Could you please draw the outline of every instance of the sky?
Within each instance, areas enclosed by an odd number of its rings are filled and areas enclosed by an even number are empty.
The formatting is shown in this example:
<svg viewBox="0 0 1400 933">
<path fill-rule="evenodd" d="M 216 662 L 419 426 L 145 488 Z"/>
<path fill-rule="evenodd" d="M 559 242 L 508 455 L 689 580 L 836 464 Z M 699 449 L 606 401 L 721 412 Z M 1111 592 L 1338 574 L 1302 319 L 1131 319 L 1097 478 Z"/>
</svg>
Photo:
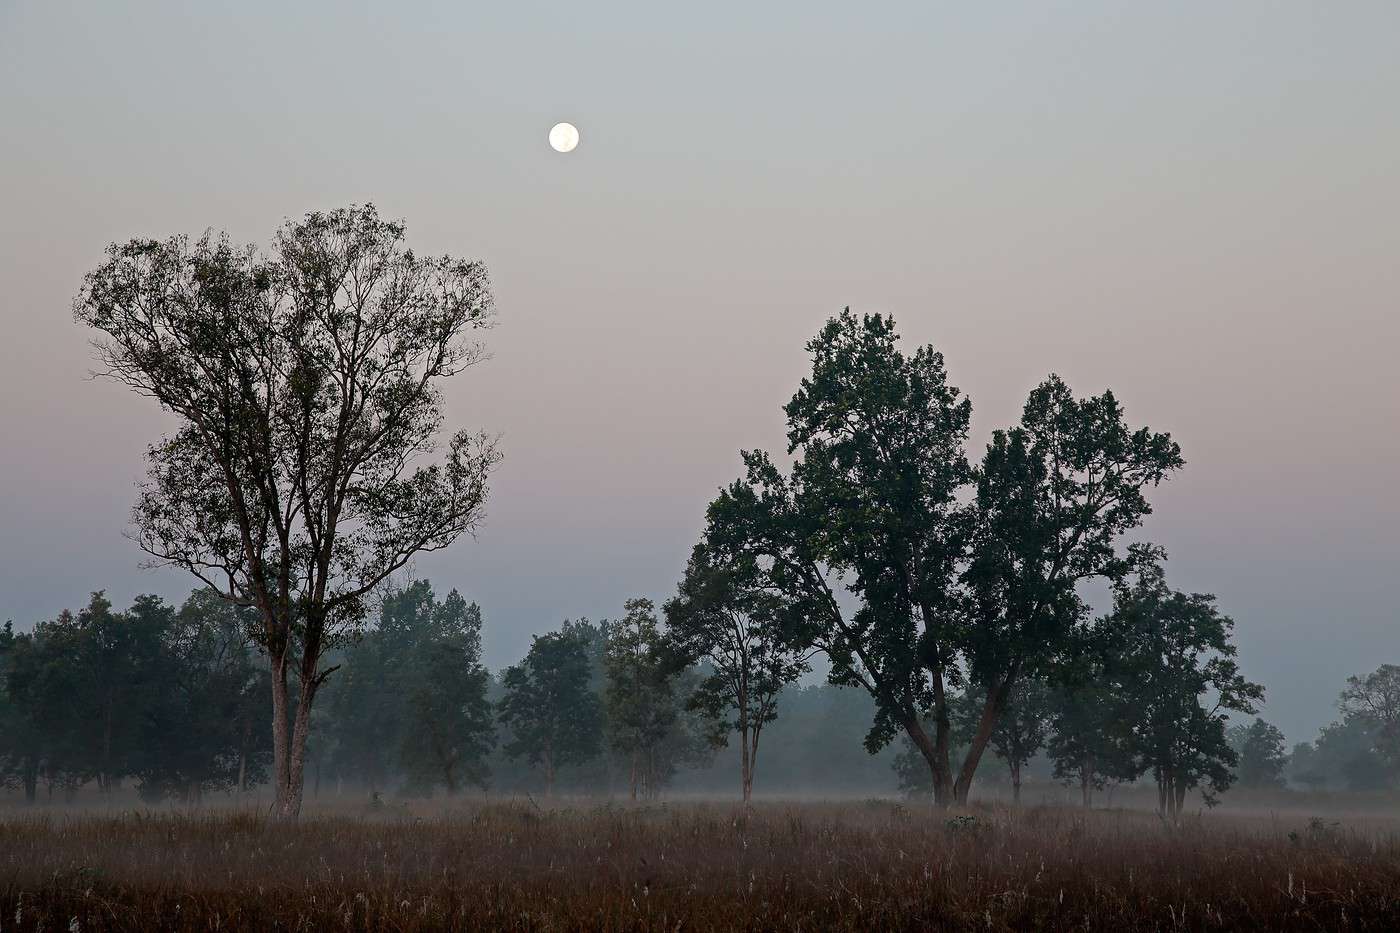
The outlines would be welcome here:
<svg viewBox="0 0 1400 933">
<path fill-rule="evenodd" d="M 25 628 L 104 589 L 120 606 L 141 591 L 181 598 L 194 582 L 172 571 L 145 570 L 127 525 L 146 445 L 171 426 L 151 402 L 89 376 L 94 360 L 70 301 L 109 241 L 216 229 L 264 246 L 286 218 L 367 200 L 406 223 L 413 248 L 484 260 L 492 276 L 500 319 L 487 338 L 494 358 L 447 384 L 448 424 L 500 432 L 504 454 L 482 532 L 415 565 L 441 592 L 456 587 L 484 608 L 486 662 L 502 667 L 564 618 L 613 616 L 630 595 L 669 596 L 716 489 L 739 474 L 738 449 L 784 447 L 782 409 L 808 364 L 802 344 L 841 307 L 894 314 L 907 346 L 934 343 L 974 405 L 974 456 L 994 428 L 1014 423 L 1027 391 L 1052 370 L 1082 394 L 1113 388 L 1133 422 L 1172 432 L 1189 464 L 1152 497 L 1156 511 L 1138 536 L 1165 545 L 1174 587 L 1214 593 L 1235 622 L 1243 672 L 1269 689 L 1264 715 L 1298 742 L 1332 719 L 1344 678 L 1399 659 L 1400 396 L 1393 357 L 1400 342 L 1400 4 L 1267 2 L 1142 4 L 746 3 L 85 3 L 0 1 L 0 615 Z M 562 119 L 580 127 L 581 146 L 566 156 L 547 147 L 547 130 Z"/>
</svg>

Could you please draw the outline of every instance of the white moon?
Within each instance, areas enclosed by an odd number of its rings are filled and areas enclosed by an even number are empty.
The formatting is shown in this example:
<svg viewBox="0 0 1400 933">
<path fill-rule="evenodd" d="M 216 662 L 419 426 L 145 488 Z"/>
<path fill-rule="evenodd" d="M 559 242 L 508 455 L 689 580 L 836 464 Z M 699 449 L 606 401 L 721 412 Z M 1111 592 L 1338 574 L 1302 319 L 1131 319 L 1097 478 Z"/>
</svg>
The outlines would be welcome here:
<svg viewBox="0 0 1400 933">
<path fill-rule="evenodd" d="M 548 137 L 550 146 L 558 152 L 565 153 L 572 151 L 579 143 L 579 132 L 575 126 L 567 122 L 561 122 L 552 127 Z"/>
</svg>

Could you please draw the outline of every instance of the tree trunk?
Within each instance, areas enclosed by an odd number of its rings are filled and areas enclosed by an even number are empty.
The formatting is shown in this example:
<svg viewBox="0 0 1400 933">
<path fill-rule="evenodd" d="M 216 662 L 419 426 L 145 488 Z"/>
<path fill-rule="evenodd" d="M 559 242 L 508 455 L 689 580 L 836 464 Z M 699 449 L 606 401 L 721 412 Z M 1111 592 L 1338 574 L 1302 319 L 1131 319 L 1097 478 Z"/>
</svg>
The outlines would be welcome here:
<svg viewBox="0 0 1400 933">
<path fill-rule="evenodd" d="M 1010 764 L 1010 768 L 1013 791 L 1013 804 L 1019 807 L 1021 800 L 1021 789 L 1022 785 L 1021 774 L 1021 763 L 1014 761 Z"/>
<path fill-rule="evenodd" d="M 292 723 L 288 722 L 287 660 L 285 654 L 272 660 L 274 767 L 276 794 L 273 813 L 278 819 L 292 821 L 298 820 L 303 800 L 306 744 L 309 736 L 311 707 L 314 700 L 315 688 L 313 680 L 305 674 L 301 679 L 296 711 Z"/>
<path fill-rule="evenodd" d="M 23 783 L 26 803 L 31 805 L 35 803 L 37 798 L 38 770 L 37 762 L 32 756 L 26 759 L 23 775 Z"/>
<path fill-rule="evenodd" d="M 981 758 L 998 723 L 1018 671 L 1018 666 L 1013 664 L 1006 677 L 997 687 L 988 691 L 983 711 L 954 786 L 954 798 L 957 804 L 966 805 L 972 781 Z"/>
<path fill-rule="evenodd" d="M 273 751 L 273 776 L 275 795 L 273 813 L 279 818 L 286 817 L 290 796 L 290 738 L 289 731 L 286 658 L 285 652 L 279 655 L 269 652 L 271 672 Z"/>
<path fill-rule="evenodd" d="M 942 724 L 938 724 L 938 740 L 931 739 L 916 718 L 905 721 L 905 729 L 911 741 L 924 757 L 930 768 L 935 806 L 945 809 L 951 801 L 952 793 L 951 770 L 948 764 L 946 737 L 941 733 L 945 731 Z"/>
</svg>

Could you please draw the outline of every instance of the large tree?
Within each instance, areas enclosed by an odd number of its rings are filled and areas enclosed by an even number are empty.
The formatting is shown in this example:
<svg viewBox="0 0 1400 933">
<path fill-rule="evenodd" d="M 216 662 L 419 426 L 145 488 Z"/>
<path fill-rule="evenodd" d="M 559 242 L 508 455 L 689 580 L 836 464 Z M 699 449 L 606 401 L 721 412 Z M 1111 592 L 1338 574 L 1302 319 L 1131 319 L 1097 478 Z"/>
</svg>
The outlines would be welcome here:
<svg viewBox="0 0 1400 933">
<path fill-rule="evenodd" d="M 813 368 L 787 406 L 788 453 L 796 458 L 790 476 L 784 476 L 765 452 L 744 453 L 747 475 L 724 490 L 709 508 L 706 541 L 711 546 L 762 566 L 766 585 L 802 628 L 792 637 L 829 655 L 833 683 L 862 687 L 877 701 L 877 715 L 865 743 L 873 753 L 904 731 L 929 766 L 936 801 L 951 801 L 949 688 L 958 682 L 958 653 L 962 628 L 957 579 L 967 528 L 957 497 L 971 475 L 963 450 L 972 406 L 947 379 L 942 355 L 929 346 L 904 356 L 892 319 L 879 315 L 855 316 L 848 309 L 831 319 L 807 345 Z"/>
<path fill-rule="evenodd" d="M 76 318 L 102 334 L 96 345 L 105 375 L 158 402 L 178 420 L 176 431 L 149 449 L 149 477 L 133 510 L 139 543 L 159 563 L 184 568 L 229 600 L 258 610 L 258 639 L 270 660 L 275 814 L 294 819 L 300 812 L 305 752 L 315 694 L 334 668 L 321 661 L 338 636 L 361 623 L 369 595 L 416 554 L 446 547 L 481 521 L 488 472 L 498 459 L 492 440 L 462 431 L 451 436 L 443 464 L 422 464 L 436 449 L 441 425 L 440 382 L 484 358 L 470 332 L 489 324 L 493 306 L 484 268 L 479 262 L 421 256 L 404 247 L 404 227 L 366 206 L 313 214 L 280 229 L 268 254 L 218 237 L 135 240 L 108 248 L 107 260 L 87 277 L 74 305 Z M 289 673 L 296 676 L 295 702 L 289 695 Z"/>
<path fill-rule="evenodd" d="M 1167 434 L 1129 427 L 1112 392 L 1077 400 L 1064 382 L 1053 375 L 1030 393 L 1019 426 L 995 432 L 977 472 L 972 543 L 964 578 L 972 598 L 964 655 L 969 675 L 985 697 L 981 718 L 972 736 L 955 787 L 955 799 L 965 804 L 977 766 L 1015 687 L 1022 678 L 1040 675 L 1074 643 L 1072 635 L 1085 610 L 1079 587 L 1093 579 L 1121 580 L 1134 563 L 1118 546 L 1119 538 L 1152 511 L 1145 493 L 1184 463 L 1178 446 Z"/>
<path fill-rule="evenodd" d="M 742 556 L 732 560 L 718 557 L 702 544 L 695 547 L 675 597 L 664 605 L 668 645 L 676 664 L 705 665 L 704 674 L 687 704 L 717 726 L 711 737 L 717 746 L 727 744 L 728 733 L 738 733 L 740 744 L 741 791 L 744 802 L 750 802 L 761 733 L 777 716 L 777 698 L 784 688 L 810 670 L 807 652 L 784 637 L 790 628 L 782 624 L 783 603 L 761 585 L 761 574 L 752 558 Z"/>
</svg>

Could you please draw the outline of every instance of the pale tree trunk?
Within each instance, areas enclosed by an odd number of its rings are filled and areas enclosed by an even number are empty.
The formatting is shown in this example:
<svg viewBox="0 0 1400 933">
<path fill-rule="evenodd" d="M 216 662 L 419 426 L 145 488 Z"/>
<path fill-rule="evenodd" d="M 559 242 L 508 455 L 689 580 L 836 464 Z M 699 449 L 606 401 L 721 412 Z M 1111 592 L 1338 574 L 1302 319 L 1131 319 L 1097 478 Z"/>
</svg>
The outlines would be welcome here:
<svg viewBox="0 0 1400 933">
<path fill-rule="evenodd" d="M 311 708 L 315 690 L 309 683 L 303 682 L 294 721 L 289 752 L 289 778 L 282 816 L 292 821 L 299 817 L 303 800 L 306 745 L 309 737 Z"/>
<path fill-rule="evenodd" d="M 306 744 L 309 736 L 311 709 L 315 692 L 314 683 L 308 678 L 302 677 L 294 719 L 288 723 L 289 700 L 287 678 L 287 660 L 285 654 L 272 660 L 273 721 L 275 801 L 273 813 L 279 819 L 293 821 L 299 818 L 303 799 Z"/>
<path fill-rule="evenodd" d="M 290 771 L 290 738 L 289 731 L 286 657 L 284 652 L 279 656 L 269 652 L 271 669 L 273 751 L 273 780 L 275 792 L 274 814 L 280 818 L 285 816 L 289 797 Z"/>
</svg>

